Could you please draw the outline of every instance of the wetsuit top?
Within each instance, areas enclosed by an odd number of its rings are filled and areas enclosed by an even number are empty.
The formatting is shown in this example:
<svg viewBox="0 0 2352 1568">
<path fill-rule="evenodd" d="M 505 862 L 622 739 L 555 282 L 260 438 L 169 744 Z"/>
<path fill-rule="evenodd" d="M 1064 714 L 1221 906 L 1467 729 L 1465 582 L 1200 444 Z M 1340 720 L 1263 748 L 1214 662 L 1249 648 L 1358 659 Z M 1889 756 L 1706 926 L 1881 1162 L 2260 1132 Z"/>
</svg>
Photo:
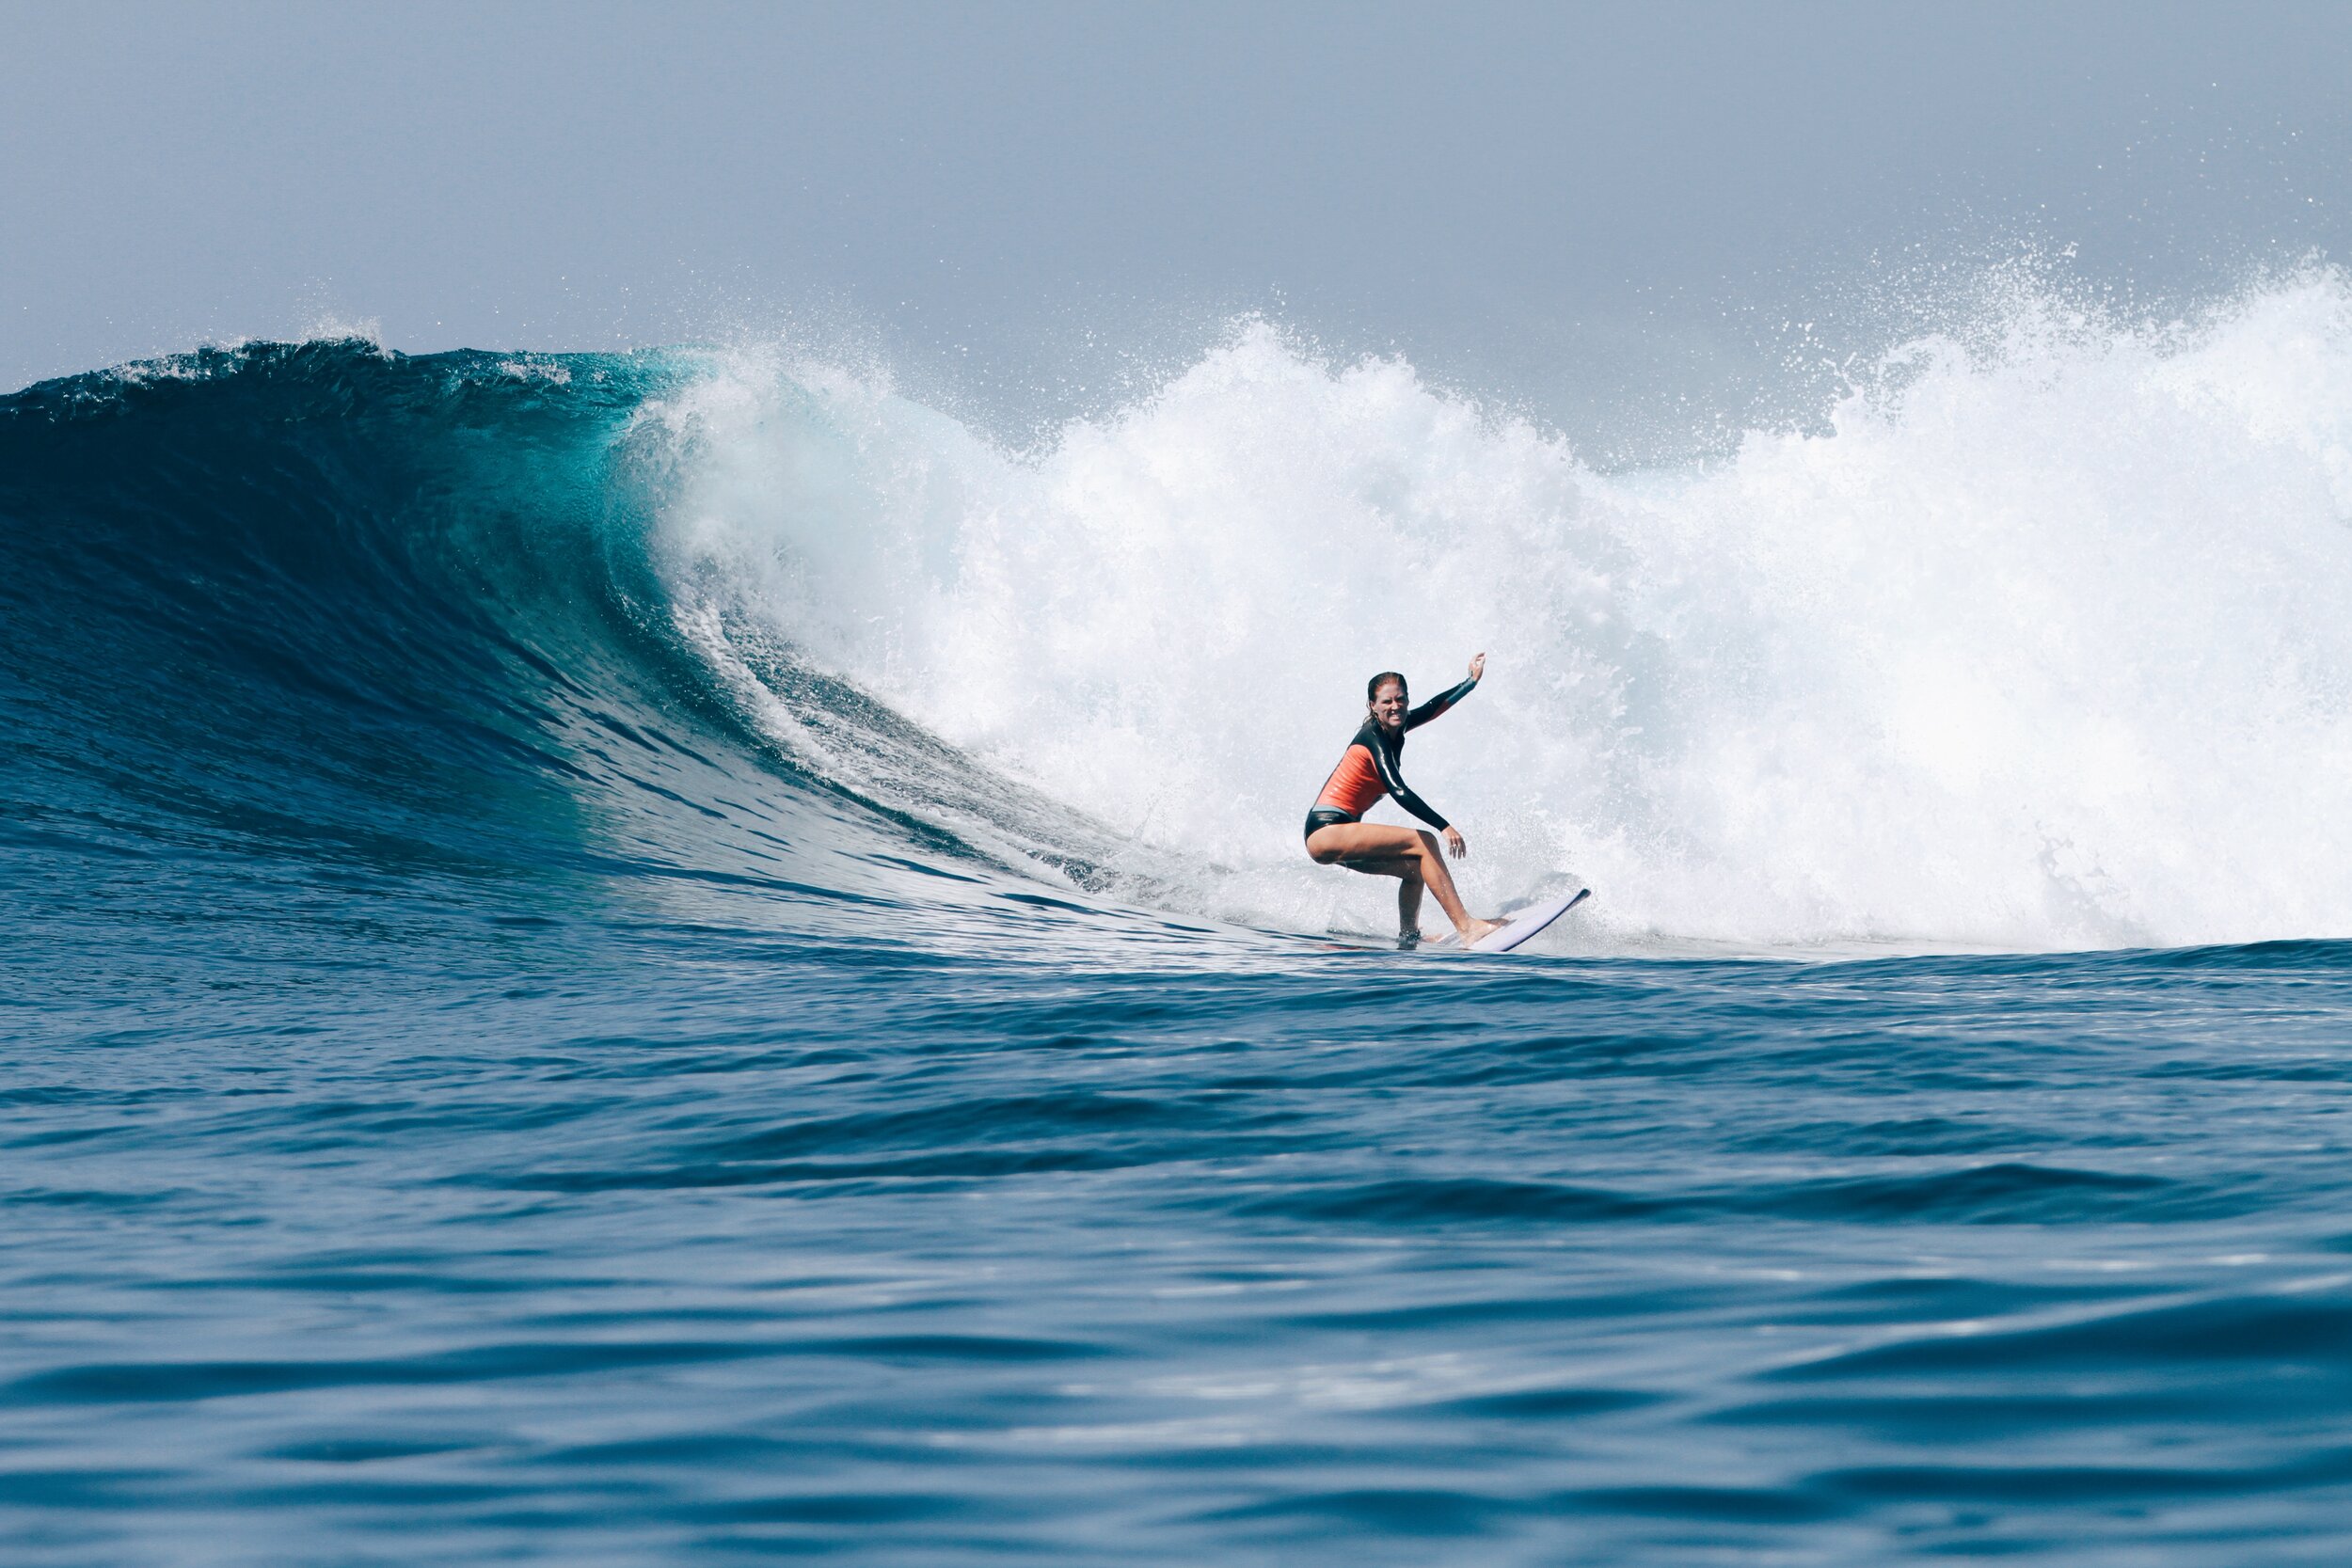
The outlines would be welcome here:
<svg viewBox="0 0 2352 1568">
<path fill-rule="evenodd" d="M 1375 721 L 1368 720 L 1353 739 L 1318 796 L 1316 809 L 1340 811 L 1358 818 L 1385 794 L 1393 797 L 1405 809 L 1434 828 L 1443 831 L 1450 824 L 1406 784 L 1401 776 L 1400 759 L 1403 733 L 1391 736 Z M 1474 689 L 1475 678 L 1467 680 L 1407 713 L 1403 727 L 1406 732 L 1440 716 Z"/>
</svg>

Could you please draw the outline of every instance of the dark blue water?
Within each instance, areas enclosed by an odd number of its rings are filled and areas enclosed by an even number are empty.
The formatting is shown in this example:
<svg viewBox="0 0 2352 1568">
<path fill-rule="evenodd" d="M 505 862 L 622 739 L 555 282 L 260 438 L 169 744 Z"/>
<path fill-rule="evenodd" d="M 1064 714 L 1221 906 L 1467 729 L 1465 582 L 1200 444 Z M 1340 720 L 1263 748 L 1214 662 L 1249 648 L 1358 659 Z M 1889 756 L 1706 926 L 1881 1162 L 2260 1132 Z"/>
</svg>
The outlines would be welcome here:
<svg viewBox="0 0 2352 1568">
<path fill-rule="evenodd" d="M 672 358 L 579 358 L 560 383 L 464 355 L 420 361 L 317 344 L 210 356 L 148 374 L 48 385 L 0 404 L 0 990 L 8 1243 L 0 1268 L 0 1542 L 12 1564 L 694 1563 L 814 1556 L 874 1562 L 1868 1563 L 1975 1557 L 2089 1565 L 2338 1561 L 2352 1550 L 2352 943 L 1856 961 L 1450 960 L 1153 914 L 1106 891 L 1082 821 L 1011 860 L 785 754 L 739 718 L 662 619 L 629 411 L 682 372 Z M 921 777 L 944 749 L 781 651 L 764 677 L 865 747 L 865 776 Z M 991 794 L 1012 834 L 1044 804 Z"/>
</svg>

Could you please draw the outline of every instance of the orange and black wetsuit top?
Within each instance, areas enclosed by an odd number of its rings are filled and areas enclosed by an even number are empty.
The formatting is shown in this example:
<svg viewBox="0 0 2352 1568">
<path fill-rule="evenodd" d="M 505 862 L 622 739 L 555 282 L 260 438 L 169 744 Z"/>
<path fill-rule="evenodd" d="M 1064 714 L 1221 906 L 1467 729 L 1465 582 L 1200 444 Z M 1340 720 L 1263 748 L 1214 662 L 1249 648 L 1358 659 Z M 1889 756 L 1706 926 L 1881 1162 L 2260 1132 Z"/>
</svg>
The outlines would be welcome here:
<svg viewBox="0 0 2352 1568">
<path fill-rule="evenodd" d="M 1369 719 L 1354 737 L 1324 786 L 1307 819 L 1306 832 L 1310 836 L 1322 826 L 1357 820 L 1385 794 L 1393 798 L 1407 811 L 1438 831 L 1450 824 L 1403 782 L 1400 766 L 1403 732 L 1391 736 Z M 1469 679 L 1407 713 L 1402 729 L 1407 732 L 1443 714 L 1473 689 L 1477 680 Z"/>
</svg>

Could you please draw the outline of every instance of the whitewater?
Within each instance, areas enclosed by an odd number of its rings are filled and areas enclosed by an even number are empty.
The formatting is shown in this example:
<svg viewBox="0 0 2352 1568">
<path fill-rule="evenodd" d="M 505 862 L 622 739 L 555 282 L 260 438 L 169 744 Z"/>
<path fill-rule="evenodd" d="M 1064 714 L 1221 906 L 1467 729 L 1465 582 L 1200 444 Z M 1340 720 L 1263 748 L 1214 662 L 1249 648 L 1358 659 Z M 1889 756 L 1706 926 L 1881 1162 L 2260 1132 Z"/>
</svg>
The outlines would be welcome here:
<svg viewBox="0 0 2352 1568">
<path fill-rule="evenodd" d="M 359 338 L 227 344 L 40 384 L 0 399 L 0 1544 L 24 1564 L 719 1564 L 811 1554 L 870 1562 L 1876 1564 L 1989 1554 L 2042 1564 L 2333 1562 L 2352 1544 L 2352 278 L 2317 265 L 2157 321 L 2006 275 L 1941 324 L 1835 365 L 1818 406 L 1646 467 L 1598 463 L 1532 411 L 1251 318 L 1150 386 L 1015 440 L 799 343 L 405 356 Z M 1298 825 L 1385 667 L 1433 694 L 1486 651 L 1485 683 L 1411 747 L 1410 778 L 1468 836 L 1473 909 L 1589 884 L 1595 899 L 1510 960 L 1393 951 L 1390 884 L 1306 863 Z"/>
<path fill-rule="evenodd" d="M 960 748 L 1142 845 L 1219 863 L 1183 879 L 1185 906 L 1243 924 L 1321 930 L 1375 899 L 1304 865 L 1294 837 L 1368 671 L 1397 665 L 1435 690 L 1477 649 L 1494 650 L 1499 677 L 1414 759 L 1428 792 L 1479 831 L 1470 886 L 1492 904 L 1565 876 L 1605 888 L 1603 943 L 1654 936 L 1776 947 L 1859 941 L 2051 949 L 2352 935 L 2352 847 L 2336 829 L 2351 776 L 2352 345 L 2343 282 L 2327 277 L 2254 296 L 2194 326 L 2117 331 L 2037 299 L 1978 337 L 1916 340 L 1868 368 L 1814 432 L 1752 432 L 1729 459 L 1679 470 L 1597 474 L 1534 421 L 1428 387 L 1397 359 L 1329 365 L 1255 324 L 1136 407 L 1066 426 L 1033 454 L 1013 454 L 870 382 L 739 355 L 644 416 L 686 476 L 660 512 L 684 628 L 750 691 L 733 635 L 783 640 Z M 787 703 L 757 703 L 780 741 L 804 733 Z"/>
</svg>

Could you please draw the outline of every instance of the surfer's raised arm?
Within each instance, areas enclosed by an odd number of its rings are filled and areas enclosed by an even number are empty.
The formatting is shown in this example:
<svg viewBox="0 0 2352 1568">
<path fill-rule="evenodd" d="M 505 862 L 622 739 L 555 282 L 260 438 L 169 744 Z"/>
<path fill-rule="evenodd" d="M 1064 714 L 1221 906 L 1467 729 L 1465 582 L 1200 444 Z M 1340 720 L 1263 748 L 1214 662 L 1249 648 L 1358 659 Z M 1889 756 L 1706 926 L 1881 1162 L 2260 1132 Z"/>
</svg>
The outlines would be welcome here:
<svg viewBox="0 0 2352 1568">
<path fill-rule="evenodd" d="M 1405 729 L 1414 729 L 1440 716 L 1472 691 L 1482 677 L 1486 656 L 1482 652 L 1473 656 L 1470 662 L 1468 678 L 1407 714 L 1405 721 Z"/>
</svg>

